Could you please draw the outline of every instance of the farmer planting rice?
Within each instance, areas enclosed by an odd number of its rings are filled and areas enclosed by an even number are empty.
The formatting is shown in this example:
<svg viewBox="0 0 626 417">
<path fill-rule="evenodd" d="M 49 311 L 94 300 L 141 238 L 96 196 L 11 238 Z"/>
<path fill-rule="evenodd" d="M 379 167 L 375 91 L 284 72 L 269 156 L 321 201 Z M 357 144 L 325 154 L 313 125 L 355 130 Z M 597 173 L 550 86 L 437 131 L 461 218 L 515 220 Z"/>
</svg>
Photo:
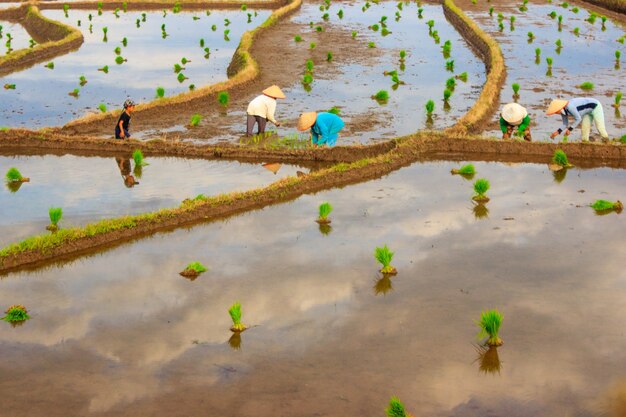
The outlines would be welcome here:
<svg viewBox="0 0 626 417">
<path fill-rule="evenodd" d="M 276 99 L 285 99 L 285 96 L 278 86 L 273 85 L 262 91 L 263 94 L 258 96 L 251 101 L 247 109 L 247 135 L 251 137 L 255 124 L 258 124 L 258 129 L 257 133 L 261 134 L 265 132 L 266 124 L 268 120 L 277 126 L 281 126 L 279 122 L 275 120 L 274 116 L 276 108 Z"/>
<path fill-rule="evenodd" d="M 593 121 L 604 142 L 608 142 L 609 138 L 605 126 L 604 115 L 602 105 L 597 99 L 591 98 L 578 97 L 568 101 L 564 100 L 556 99 L 551 102 L 546 115 L 560 114 L 563 121 L 563 126 L 551 134 L 550 137 L 554 138 L 565 131 L 565 136 L 569 136 L 576 127 L 581 124 L 583 142 L 588 142 L 591 129 L 591 121 Z M 570 126 L 568 118 L 570 116 L 574 117 L 574 122 Z"/>
<path fill-rule="evenodd" d="M 509 103 L 502 108 L 500 120 L 500 127 L 503 134 L 503 139 L 508 139 L 514 136 L 522 137 L 527 141 L 531 142 L 530 122 L 530 118 L 526 109 L 522 106 L 516 103 Z"/>
<path fill-rule="evenodd" d="M 340 117 L 332 113 L 324 112 L 319 113 L 313 112 L 308 112 L 300 115 L 297 125 L 298 131 L 304 131 L 310 128 L 311 130 L 311 138 L 313 146 L 321 146 L 326 145 L 331 146 L 335 145 L 338 137 L 338 133 L 343 129 L 344 123 Z"/>
<path fill-rule="evenodd" d="M 120 116 L 116 125 L 115 130 L 115 139 L 124 139 L 130 137 L 129 129 L 129 125 L 131 117 L 131 114 L 134 109 L 135 104 L 133 100 L 128 99 L 123 103 L 124 110 Z"/>
</svg>

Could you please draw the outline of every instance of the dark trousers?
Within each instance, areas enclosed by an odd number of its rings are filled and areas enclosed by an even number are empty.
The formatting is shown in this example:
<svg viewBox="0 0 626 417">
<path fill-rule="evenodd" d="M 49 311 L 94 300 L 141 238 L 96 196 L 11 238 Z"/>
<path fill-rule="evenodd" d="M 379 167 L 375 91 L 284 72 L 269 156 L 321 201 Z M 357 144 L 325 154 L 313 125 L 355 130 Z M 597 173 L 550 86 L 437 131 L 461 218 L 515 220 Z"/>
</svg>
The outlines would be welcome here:
<svg viewBox="0 0 626 417">
<path fill-rule="evenodd" d="M 260 116 L 247 115 L 247 130 L 246 134 L 250 136 L 251 135 L 253 135 L 253 130 L 255 123 L 258 123 L 258 134 L 261 134 L 265 132 L 266 122 L 267 124 L 267 119 Z"/>
<path fill-rule="evenodd" d="M 122 139 L 121 135 L 121 131 L 118 125 L 115 128 L 115 138 L 118 139 Z M 129 138 L 131 136 L 127 129 L 124 130 L 125 138 Z"/>
</svg>

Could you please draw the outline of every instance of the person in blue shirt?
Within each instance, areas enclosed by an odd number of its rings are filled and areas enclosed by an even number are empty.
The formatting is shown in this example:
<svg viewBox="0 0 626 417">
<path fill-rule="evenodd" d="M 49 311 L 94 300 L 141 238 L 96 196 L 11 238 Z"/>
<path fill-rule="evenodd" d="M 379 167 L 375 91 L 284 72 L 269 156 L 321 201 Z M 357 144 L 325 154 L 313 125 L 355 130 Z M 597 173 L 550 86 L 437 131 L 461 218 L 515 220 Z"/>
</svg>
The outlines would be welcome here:
<svg viewBox="0 0 626 417">
<path fill-rule="evenodd" d="M 310 128 L 311 130 L 311 138 L 313 146 L 322 146 L 327 145 L 330 147 L 335 145 L 338 137 L 338 133 L 342 130 L 345 125 L 341 118 L 333 113 L 323 112 L 319 113 L 313 112 L 308 112 L 300 115 L 297 125 L 298 130 L 304 131 Z"/>
<path fill-rule="evenodd" d="M 559 114 L 561 116 L 563 123 L 562 127 L 553 132 L 549 138 L 554 138 L 563 132 L 568 137 L 576 127 L 580 124 L 582 129 L 582 141 L 588 143 L 591 129 L 592 120 L 601 136 L 603 142 L 609 142 L 609 137 L 605 125 L 603 108 L 601 104 L 598 100 L 593 98 L 578 97 L 567 100 L 562 100 L 558 99 L 552 100 L 547 111 L 547 115 Z M 568 116 L 573 116 L 573 124 L 569 123 Z"/>
</svg>

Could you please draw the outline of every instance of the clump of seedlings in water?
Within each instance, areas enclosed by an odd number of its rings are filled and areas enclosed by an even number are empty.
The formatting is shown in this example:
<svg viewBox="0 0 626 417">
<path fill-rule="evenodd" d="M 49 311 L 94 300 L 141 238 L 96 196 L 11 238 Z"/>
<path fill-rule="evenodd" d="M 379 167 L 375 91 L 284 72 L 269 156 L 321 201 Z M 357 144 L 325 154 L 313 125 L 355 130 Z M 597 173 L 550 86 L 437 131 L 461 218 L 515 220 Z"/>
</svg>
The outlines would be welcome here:
<svg viewBox="0 0 626 417">
<path fill-rule="evenodd" d="M 404 405 L 401 402 L 398 397 L 394 396 L 390 400 L 388 407 L 385 410 L 387 417 L 407 417 L 411 416 L 406 412 Z"/>
<path fill-rule="evenodd" d="M 180 275 L 186 278 L 189 278 L 193 279 L 197 278 L 200 274 L 207 271 L 207 268 L 199 262 L 195 261 L 197 262 L 192 262 L 186 266 L 186 267 L 181 273 L 180 271 Z"/>
<path fill-rule="evenodd" d="M 227 91 L 223 91 L 218 93 L 218 103 L 224 108 L 228 106 L 229 100 L 229 94 Z"/>
<path fill-rule="evenodd" d="M 446 61 L 446 69 L 447 71 L 454 72 L 454 60 L 448 60 L 450 61 Z"/>
<path fill-rule="evenodd" d="M 330 62 L 333 60 L 333 55 L 331 51 L 328 51 L 327 54 L 327 61 Z"/>
<path fill-rule="evenodd" d="M 144 156 L 141 150 L 137 149 L 133 152 L 132 156 L 136 167 L 137 166 L 145 166 L 149 165 L 148 163 L 144 161 Z"/>
<path fill-rule="evenodd" d="M 45 67 L 49 69 L 54 69 L 54 62 L 50 62 L 46 64 Z"/>
<path fill-rule="evenodd" d="M 504 343 L 499 337 L 499 332 L 503 318 L 502 314 L 497 309 L 481 312 L 480 320 L 476 321 L 476 323 L 480 330 L 477 336 L 480 339 L 487 338 L 485 345 L 490 346 L 500 346 Z"/>
<path fill-rule="evenodd" d="M 612 106 L 617 109 L 620 107 L 622 97 L 622 93 L 623 92 L 619 91 L 615 93 L 614 103 Z"/>
<path fill-rule="evenodd" d="M 623 209 L 623 204 L 619 200 L 615 202 L 600 199 L 595 201 L 594 203 L 590 205 L 598 214 L 606 214 L 614 211 L 617 213 L 621 213 Z"/>
<path fill-rule="evenodd" d="M 12 84 L 6 83 L 8 84 L 4 84 L 4 89 L 7 90 L 15 90 L 16 88 L 16 84 Z"/>
<path fill-rule="evenodd" d="M 405 50 L 401 50 L 399 53 L 399 58 L 400 62 L 404 62 L 406 57 L 406 52 Z"/>
<path fill-rule="evenodd" d="M 80 90 L 79 88 L 76 88 L 67 94 L 76 98 L 78 98 Z"/>
<path fill-rule="evenodd" d="M 50 231 L 54 232 L 58 230 L 58 224 L 62 217 L 63 212 L 61 207 L 51 207 L 49 210 L 50 225 L 49 225 L 45 228 Z"/>
<path fill-rule="evenodd" d="M 579 36 L 580 32 L 580 31 L 579 27 L 575 27 L 573 30 L 573 32 L 575 36 Z"/>
<path fill-rule="evenodd" d="M 323 202 L 319 207 L 319 214 L 317 219 L 316 222 L 320 224 L 329 224 L 332 222 L 331 221 L 328 217 L 331 212 L 332 212 L 333 208 L 328 202 Z"/>
<path fill-rule="evenodd" d="M 392 260 L 395 253 L 390 251 L 386 244 L 382 247 L 376 247 L 375 249 L 374 256 L 376 259 L 382 266 L 380 270 L 381 273 L 391 275 L 397 275 L 397 269 L 390 265 Z"/>
<path fill-rule="evenodd" d="M 380 90 L 374 95 L 370 97 L 375 100 L 380 104 L 386 104 L 388 101 L 389 97 L 389 93 L 385 90 Z"/>
<path fill-rule="evenodd" d="M 616 50 L 615 53 L 615 69 L 619 69 L 620 65 L 621 52 L 620 50 Z"/>
<path fill-rule="evenodd" d="M 109 66 L 107 65 L 104 66 L 100 68 L 98 68 L 98 71 L 100 71 L 106 74 L 108 74 L 109 70 Z"/>
<path fill-rule="evenodd" d="M 558 23 L 558 31 L 561 31 L 562 30 L 562 26 L 563 16 L 561 15 L 559 15 L 557 19 Z"/>
<path fill-rule="evenodd" d="M 518 83 L 513 83 L 512 85 L 512 89 L 514 93 L 513 96 L 513 97 L 516 101 L 519 97 L 519 94 L 520 86 Z"/>
<path fill-rule="evenodd" d="M 85 85 L 88 82 L 85 76 L 83 75 L 82 74 L 79 78 L 79 83 L 81 87 Z"/>
<path fill-rule="evenodd" d="M 309 46 L 309 50 L 310 48 L 311 50 L 315 48 L 316 47 L 316 43 L 312 42 L 311 42 Z"/>
<path fill-rule="evenodd" d="M 302 37 L 300 35 L 296 35 L 294 38 L 294 41 L 298 43 L 303 41 Z"/>
<path fill-rule="evenodd" d="M 165 94 L 165 89 L 162 87 L 157 87 L 156 90 L 156 97 L 159 98 L 163 98 Z"/>
<path fill-rule="evenodd" d="M 123 57 L 118 55 L 115 59 L 115 61 L 117 65 L 121 65 L 122 63 L 127 62 L 127 59 L 123 58 Z"/>
<path fill-rule="evenodd" d="M 577 86 L 577 87 L 584 90 L 588 91 L 593 89 L 594 88 L 594 84 L 590 82 L 584 82 Z"/>
<path fill-rule="evenodd" d="M 433 122 L 432 116 L 435 108 L 435 102 L 432 100 L 428 100 L 426 104 L 425 103 L 425 107 L 427 114 L 427 118 L 426 123 L 428 124 L 432 124 Z"/>
<path fill-rule="evenodd" d="M 5 315 L 2 320 L 12 323 L 21 323 L 29 319 L 30 319 L 26 308 L 22 305 L 12 305 L 5 311 Z"/>
<path fill-rule="evenodd" d="M 450 107 L 449 100 L 452 95 L 452 91 L 447 88 L 445 88 L 443 93 L 444 109 L 444 110 L 448 110 Z"/>
<path fill-rule="evenodd" d="M 513 31 L 515 30 L 514 25 L 516 19 L 515 16 L 510 16 L 510 30 Z"/>
<path fill-rule="evenodd" d="M 573 167 L 570 163 L 566 154 L 563 150 L 557 149 L 554 153 L 551 160 L 551 164 L 549 164 L 549 168 L 553 171 L 560 171 L 560 170 Z"/>
<path fill-rule="evenodd" d="M 466 164 L 457 169 L 452 169 L 451 172 L 452 175 L 460 175 L 467 179 L 472 179 L 476 172 L 474 165 L 472 164 Z"/>
<path fill-rule="evenodd" d="M 532 31 L 531 33 L 530 30 L 527 34 L 528 38 L 528 43 L 532 43 L 534 39 L 534 35 Z"/>
<path fill-rule="evenodd" d="M 489 16 L 493 16 L 494 8 L 495 7 L 490 7 L 489 10 Z"/>
<path fill-rule="evenodd" d="M 11 167 L 7 172 L 5 175 L 5 180 L 9 183 L 19 183 L 28 182 L 31 180 L 27 177 L 23 177 L 19 170 L 15 167 Z"/>
<path fill-rule="evenodd" d="M 191 116 L 191 117 L 189 125 L 192 127 L 194 127 L 198 126 L 202 118 L 203 117 L 199 114 L 195 114 Z"/>
<path fill-rule="evenodd" d="M 445 59 L 447 59 L 450 57 L 451 49 L 451 42 L 450 40 L 446 40 L 443 45 L 442 48 L 442 52 Z"/>
<path fill-rule="evenodd" d="M 454 90 L 456 86 L 456 81 L 454 77 L 451 77 L 446 80 L 446 88 L 450 90 L 450 91 L 454 91 Z"/>
<path fill-rule="evenodd" d="M 455 76 L 455 78 L 460 80 L 464 82 L 467 82 L 468 76 L 467 72 L 464 72 L 460 74 Z"/>
<path fill-rule="evenodd" d="M 233 332 L 242 332 L 246 330 L 246 326 L 241 323 L 242 312 L 241 311 L 241 305 L 239 302 L 235 302 L 228 311 L 231 318 L 233 322 L 233 326 L 229 329 Z"/>
<path fill-rule="evenodd" d="M 563 46 L 562 47 L 562 43 L 561 39 L 557 39 L 555 42 L 557 55 L 558 54 L 560 54 L 560 52 Z"/>
<path fill-rule="evenodd" d="M 98 106 L 98 108 L 102 113 L 106 113 L 107 112 L 107 108 L 106 104 L 102 103 L 101 102 Z"/>
<path fill-rule="evenodd" d="M 490 189 L 490 184 L 488 180 L 483 178 L 475 180 L 473 187 L 475 194 L 472 198 L 474 201 L 486 203 L 490 200 L 485 193 Z"/>
<path fill-rule="evenodd" d="M 547 69 L 546 75 L 549 76 L 553 75 L 552 74 L 552 69 L 553 59 L 550 57 L 546 57 Z"/>
<path fill-rule="evenodd" d="M 106 42 L 108 41 L 107 35 L 108 31 L 108 27 L 104 27 L 102 28 L 103 32 L 103 41 Z"/>
</svg>

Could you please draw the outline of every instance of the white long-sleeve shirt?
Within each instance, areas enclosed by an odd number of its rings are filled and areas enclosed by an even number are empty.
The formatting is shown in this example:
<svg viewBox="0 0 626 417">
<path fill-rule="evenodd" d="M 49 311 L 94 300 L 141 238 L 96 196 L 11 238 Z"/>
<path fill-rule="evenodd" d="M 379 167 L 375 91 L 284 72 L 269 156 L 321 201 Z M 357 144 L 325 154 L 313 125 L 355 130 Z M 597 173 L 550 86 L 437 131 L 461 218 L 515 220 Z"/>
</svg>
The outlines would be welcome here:
<svg viewBox="0 0 626 417">
<path fill-rule="evenodd" d="M 276 99 L 265 95 L 259 95 L 250 102 L 247 110 L 247 114 L 253 116 L 259 116 L 268 119 L 271 123 L 278 124 L 274 117 L 275 112 L 276 108 Z"/>
<path fill-rule="evenodd" d="M 576 98 L 570 99 L 565 108 L 560 113 L 562 118 L 563 124 L 561 131 L 568 129 L 572 130 L 580 124 L 584 115 L 593 112 L 600 103 L 598 100 L 591 98 L 585 98 L 580 97 Z M 573 116 L 574 120 L 570 126 L 568 119 L 569 115 Z"/>
</svg>

